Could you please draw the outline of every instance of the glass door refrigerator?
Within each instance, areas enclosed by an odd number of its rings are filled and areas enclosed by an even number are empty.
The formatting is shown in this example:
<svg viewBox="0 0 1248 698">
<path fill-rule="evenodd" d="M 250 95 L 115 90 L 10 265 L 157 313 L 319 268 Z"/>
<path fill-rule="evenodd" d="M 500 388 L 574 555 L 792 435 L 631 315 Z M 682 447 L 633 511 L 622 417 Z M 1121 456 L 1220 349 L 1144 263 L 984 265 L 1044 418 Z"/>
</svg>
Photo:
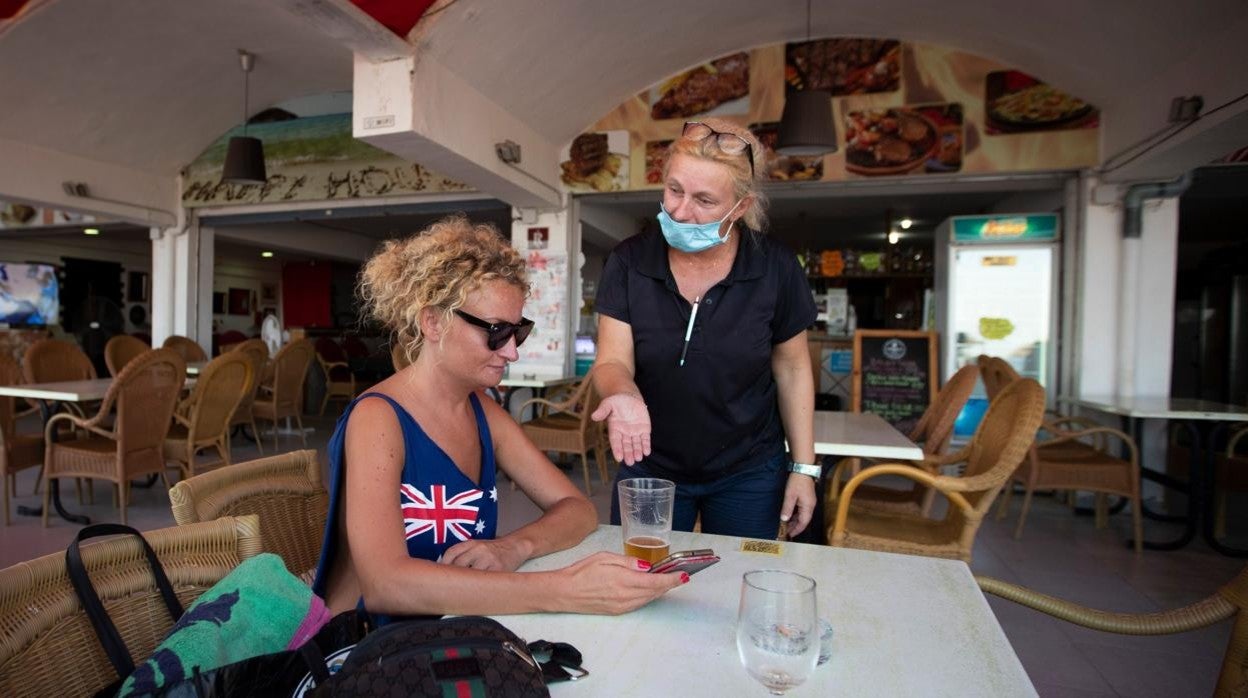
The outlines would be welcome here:
<svg viewBox="0 0 1248 698">
<path fill-rule="evenodd" d="M 1004 358 L 1024 377 L 1037 379 L 1051 396 L 1056 377 L 1057 350 L 1060 219 L 1057 213 L 952 217 L 936 228 L 935 253 L 935 317 L 942 344 L 942 383 L 960 367 L 974 362 L 981 353 Z M 973 397 L 984 398 L 982 381 Z"/>
</svg>

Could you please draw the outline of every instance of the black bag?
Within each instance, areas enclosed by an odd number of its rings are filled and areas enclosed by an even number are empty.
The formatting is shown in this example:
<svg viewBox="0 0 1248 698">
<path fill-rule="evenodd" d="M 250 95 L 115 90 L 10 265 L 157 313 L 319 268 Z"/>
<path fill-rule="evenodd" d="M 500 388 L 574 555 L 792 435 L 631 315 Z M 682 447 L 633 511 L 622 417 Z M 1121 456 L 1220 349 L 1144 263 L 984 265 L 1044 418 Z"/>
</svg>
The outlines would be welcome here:
<svg viewBox="0 0 1248 698">
<path fill-rule="evenodd" d="M 341 661 L 341 656 L 367 635 L 372 628 L 364 613 L 352 610 L 338 614 L 299 649 L 272 653 L 243 660 L 205 672 L 196 672 L 182 681 L 163 686 L 154 696 L 207 698 L 257 698 L 298 694 L 327 679 L 332 671 L 326 667 Z M 135 668 L 131 655 L 95 590 L 82 562 L 80 550 L 81 541 L 95 536 L 121 534 L 132 535 L 140 539 L 157 587 L 171 616 L 171 627 L 185 612 L 156 554 L 139 531 L 121 524 L 104 523 L 87 526 L 80 530 L 65 552 L 68 576 L 102 646 L 118 674 L 118 679 L 95 694 L 112 698 Z"/>
<path fill-rule="evenodd" d="M 397 622 L 381 627 L 358 644 L 337 673 L 319 685 L 311 695 L 316 697 L 387 696 L 443 696 L 448 687 L 451 695 L 487 696 L 493 698 L 527 698 L 533 696 L 549 696 L 541 667 L 529 652 L 526 643 L 493 619 L 476 616 L 464 616 L 440 620 L 414 620 Z"/>
</svg>

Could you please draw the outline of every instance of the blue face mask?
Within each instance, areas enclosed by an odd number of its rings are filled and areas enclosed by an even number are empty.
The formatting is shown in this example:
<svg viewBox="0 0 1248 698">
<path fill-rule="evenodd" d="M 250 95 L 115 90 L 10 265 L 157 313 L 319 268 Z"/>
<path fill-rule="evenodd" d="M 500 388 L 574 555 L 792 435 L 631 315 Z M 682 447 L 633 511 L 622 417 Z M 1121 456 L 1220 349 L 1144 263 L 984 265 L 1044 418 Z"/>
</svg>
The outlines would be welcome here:
<svg viewBox="0 0 1248 698">
<path fill-rule="evenodd" d="M 703 224 L 676 222 L 668 213 L 661 202 L 661 212 L 657 216 L 664 236 L 668 244 L 681 251 L 689 253 L 697 253 L 726 242 L 727 235 L 731 233 L 731 226 L 723 238 L 719 233 L 719 229 L 741 202 L 740 199 L 720 220 Z"/>
</svg>

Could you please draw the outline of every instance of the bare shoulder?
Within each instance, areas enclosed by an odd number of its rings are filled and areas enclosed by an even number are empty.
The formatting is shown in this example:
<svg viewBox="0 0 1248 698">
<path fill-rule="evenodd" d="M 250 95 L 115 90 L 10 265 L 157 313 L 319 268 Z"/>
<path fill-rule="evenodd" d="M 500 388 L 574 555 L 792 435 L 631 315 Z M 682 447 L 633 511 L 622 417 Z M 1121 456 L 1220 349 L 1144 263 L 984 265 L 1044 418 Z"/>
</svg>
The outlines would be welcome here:
<svg viewBox="0 0 1248 698">
<path fill-rule="evenodd" d="M 378 398 L 361 399 L 354 407 L 346 425 L 346 444 L 348 451 L 358 448 L 373 448 L 403 443 L 402 431 L 395 409 L 385 400 Z"/>
</svg>

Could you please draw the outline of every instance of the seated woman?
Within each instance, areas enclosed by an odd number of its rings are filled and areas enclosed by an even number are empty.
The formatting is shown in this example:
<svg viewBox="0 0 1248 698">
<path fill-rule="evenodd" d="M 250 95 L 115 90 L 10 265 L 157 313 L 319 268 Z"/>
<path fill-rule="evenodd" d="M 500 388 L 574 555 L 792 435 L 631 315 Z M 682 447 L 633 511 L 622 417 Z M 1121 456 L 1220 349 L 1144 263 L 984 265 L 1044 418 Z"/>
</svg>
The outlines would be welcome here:
<svg viewBox="0 0 1248 698">
<path fill-rule="evenodd" d="M 381 624 L 397 616 L 456 614 L 496 614 L 550 611 L 616 614 L 636 609 L 689 579 L 687 575 L 645 574 L 649 565 L 634 558 L 601 552 L 555 572 L 515 573 L 528 559 L 577 545 L 598 523 L 593 504 L 526 438 L 515 420 L 481 391 L 498 383 L 533 327 L 521 314 L 528 289 L 523 259 L 490 225 L 473 225 L 462 216 L 445 219 L 407 240 L 387 242 L 361 271 L 361 291 L 369 313 L 400 338 L 409 365 L 356 399 L 344 412 L 329 443 L 331 471 L 330 510 L 314 588 L 335 613 L 361 605 Z M 544 511 L 540 519 L 497 539 L 496 464 Z"/>
</svg>

